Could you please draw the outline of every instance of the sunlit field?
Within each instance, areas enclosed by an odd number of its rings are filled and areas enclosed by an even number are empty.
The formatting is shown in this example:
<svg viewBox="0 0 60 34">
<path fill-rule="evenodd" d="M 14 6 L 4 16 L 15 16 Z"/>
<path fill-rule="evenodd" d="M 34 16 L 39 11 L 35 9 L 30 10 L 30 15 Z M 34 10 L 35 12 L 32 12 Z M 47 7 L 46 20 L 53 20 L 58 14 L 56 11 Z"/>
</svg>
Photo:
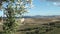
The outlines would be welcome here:
<svg viewBox="0 0 60 34">
<path fill-rule="evenodd" d="M 60 32 L 60 22 L 57 18 L 53 19 L 46 19 L 38 18 L 40 19 L 36 18 L 26 18 L 24 22 L 23 23 L 19 23 L 21 24 L 16 33 L 17 34 L 59 34 Z M 1 32 L 2 30 L 2 26 L 0 24 L 0 33 L 3 33 Z"/>
</svg>

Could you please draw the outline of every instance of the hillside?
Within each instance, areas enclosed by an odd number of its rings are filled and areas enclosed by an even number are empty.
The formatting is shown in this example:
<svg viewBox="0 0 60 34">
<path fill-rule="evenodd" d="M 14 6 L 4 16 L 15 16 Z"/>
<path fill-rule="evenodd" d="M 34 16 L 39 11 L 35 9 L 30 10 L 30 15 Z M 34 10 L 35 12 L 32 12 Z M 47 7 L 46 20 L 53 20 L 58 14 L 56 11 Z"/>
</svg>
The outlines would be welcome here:
<svg viewBox="0 0 60 34">
<path fill-rule="evenodd" d="M 50 17 L 38 18 L 31 18 L 33 17 L 27 18 L 29 17 L 25 18 L 25 20 L 22 24 L 24 25 L 20 25 L 20 26 L 17 31 L 16 34 L 60 34 L 60 17 L 57 17 L 53 16 L 55 17 Z M 0 24 L 0 31 L 2 30 L 2 26 Z M 0 34 L 2 34 L 2 33 L 1 31 Z M 17 17 L 17 19 L 18 19 L 18 18 Z"/>
</svg>

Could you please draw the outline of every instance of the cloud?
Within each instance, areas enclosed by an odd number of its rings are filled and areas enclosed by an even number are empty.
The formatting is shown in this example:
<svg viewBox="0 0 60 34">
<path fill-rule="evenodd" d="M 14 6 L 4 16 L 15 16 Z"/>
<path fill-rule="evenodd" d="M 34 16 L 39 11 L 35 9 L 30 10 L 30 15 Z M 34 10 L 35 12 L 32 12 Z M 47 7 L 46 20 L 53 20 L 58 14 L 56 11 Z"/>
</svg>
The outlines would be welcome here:
<svg viewBox="0 0 60 34">
<path fill-rule="evenodd" d="M 53 5 L 58 6 L 60 6 L 60 3 L 58 2 L 53 2 Z"/>
<path fill-rule="evenodd" d="M 41 1 L 52 2 L 52 4 L 56 6 L 60 6 L 60 0 L 39 0 Z"/>
<path fill-rule="evenodd" d="M 60 2 L 60 0 L 47 0 L 45 1 L 56 2 Z"/>
<path fill-rule="evenodd" d="M 39 0 L 41 1 L 45 1 L 56 2 L 60 2 L 60 0 Z"/>
<path fill-rule="evenodd" d="M 56 6 L 60 6 L 60 0 L 46 0 L 46 1 L 52 2 L 52 4 Z"/>
</svg>

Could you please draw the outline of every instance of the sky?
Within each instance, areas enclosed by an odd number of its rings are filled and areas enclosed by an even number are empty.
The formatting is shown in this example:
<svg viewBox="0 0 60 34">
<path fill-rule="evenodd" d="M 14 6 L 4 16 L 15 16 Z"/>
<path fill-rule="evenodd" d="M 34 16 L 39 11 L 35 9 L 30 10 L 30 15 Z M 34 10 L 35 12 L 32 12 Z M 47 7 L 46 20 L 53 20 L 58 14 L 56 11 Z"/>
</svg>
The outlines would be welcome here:
<svg viewBox="0 0 60 34">
<path fill-rule="evenodd" d="M 55 1 L 57 0 L 50 0 L 52 1 L 48 0 L 49 1 L 45 0 L 36 0 L 34 1 L 33 2 L 34 7 L 31 9 L 30 8 L 30 13 L 29 11 L 28 15 L 60 15 L 60 2 L 59 4 L 60 0 Z"/>
<path fill-rule="evenodd" d="M 1 10 L 0 12 L 0 16 L 3 16 L 3 12 Z"/>
<path fill-rule="evenodd" d="M 60 0 L 33 0 L 33 7 L 30 9 L 29 10 L 30 12 L 23 15 L 33 16 L 36 15 L 60 15 Z M 3 15 L 3 14 L 0 10 L 0 16 Z"/>
</svg>

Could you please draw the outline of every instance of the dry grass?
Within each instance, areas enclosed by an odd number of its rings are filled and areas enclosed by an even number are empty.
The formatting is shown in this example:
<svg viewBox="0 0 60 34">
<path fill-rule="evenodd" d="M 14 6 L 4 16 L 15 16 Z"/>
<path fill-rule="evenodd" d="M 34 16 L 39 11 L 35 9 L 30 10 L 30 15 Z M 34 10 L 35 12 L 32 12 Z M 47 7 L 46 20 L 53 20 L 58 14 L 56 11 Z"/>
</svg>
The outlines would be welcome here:
<svg viewBox="0 0 60 34">
<path fill-rule="evenodd" d="M 60 20 L 56 19 L 48 18 L 49 19 L 45 18 L 44 19 L 42 18 L 26 18 L 24 22 L 25 23 L 36 24 L 42 24 L 51 22 L 60 21 Z"/>
<path fill-rule="evenodd" d="M 39 29 L 40 32 L 43 32 L 44 34 L 54 34 L 56 32 L 56 34 L 60 33 L 59 31 L 60 31 L 60 29 L 53 27 L 55 29 L 51 31 L 45 32 L 46 31 L 45 29 L 46 29 L 47 26 L 49 27 L 48 23 L 55 23 L 56 22 L 57 23 L 56 21 L 59 21 L 60 22 L 60 20 L 56 19 L 49 18 L 47 19 L 47 18 L 42 19 L 42 18 L 26 18 L 25 21 L 22 24 L 24 24 L 24 25 L 22 25 L 19 27 L 19 32 L 16 33 L 16 34 L 26 34 L 26 32 L 35 32 L 36 31 L 36 29 Z M 47 25 L 42 25 L 42 24 L 47 24 Z M 40 28 L 42 28 L 42 30 L 40 30 Z M 23 30 L 23 31 L 20 31 L 20 30 Z M 0 29 L 1 30 L 2 28 Z M 43 27 L 44 26 L 44 27 Z M 57 26 L 56 26 L 57 27 Z M 45 32 L 45 33 L 44 32 Z"/>
</svg>

